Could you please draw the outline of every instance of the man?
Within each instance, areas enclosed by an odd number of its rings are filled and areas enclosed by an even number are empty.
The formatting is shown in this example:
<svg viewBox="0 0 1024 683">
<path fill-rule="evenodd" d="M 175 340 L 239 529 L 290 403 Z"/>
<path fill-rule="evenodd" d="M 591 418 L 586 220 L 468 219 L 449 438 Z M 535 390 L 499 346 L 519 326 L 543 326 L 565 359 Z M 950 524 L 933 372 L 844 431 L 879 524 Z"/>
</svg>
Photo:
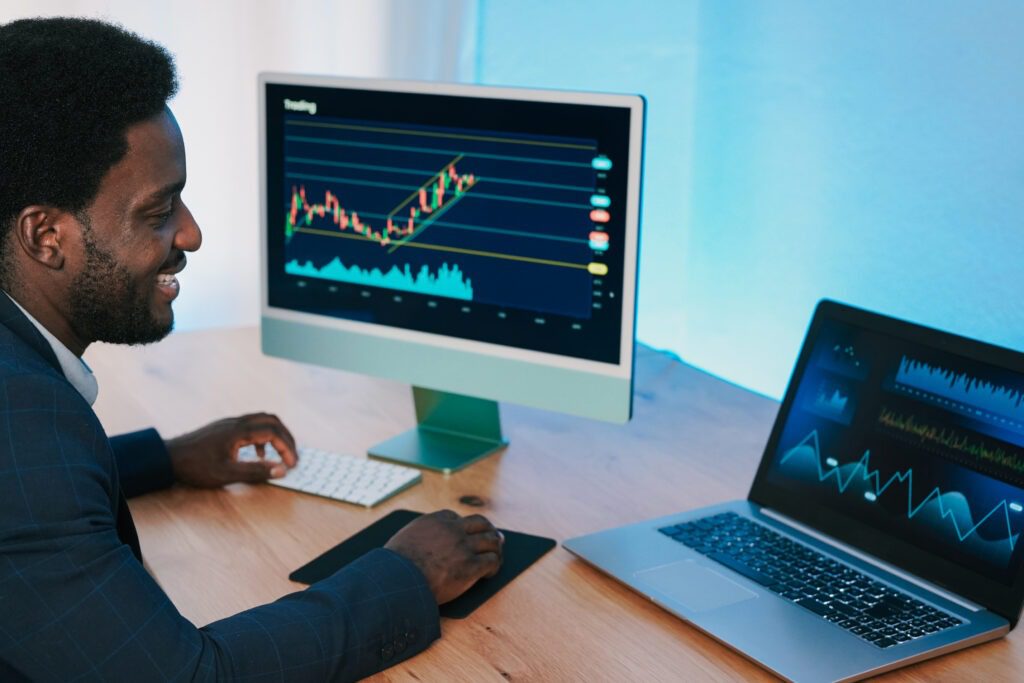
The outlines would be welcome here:
<svg viewBox="0 0 1024 683">
<path fill-rule="evenodd" d="M 182 617 L 142 566 L 140 546 L 124 498 L 178 482 L 205 487 L 278 476 L 297 462 L 293 438 L 277 417 L 262 414 L 224 420 L 165 443 L 154 430 L 108 439 L 90 406 L 97 384 L 80 357 L 91 342 L 149 343 L 170 332 L 179 273 L 201 242 L 200 230 L 181 198 L 187 171 L 181 132 L 166 103 L 177 89 L 173 63 L 165 50 L 115 26 L 82 19 L 37 19 L 0 25 L 0 348 L 0 680 L 187 680 L 198 679 L 349 680 L 366 676 L 424 649 L 440 634 L 437 605 L 458 596 L 481 577 L 495 573 L 501 561 L 501 535 L 482 517 L 461 518 L 450 510 L 423 517 L 399 532 L 388 544 L 311 588 L 198 629 Z M 282 454 L 284 465 L 236 462 L 239 446 L 270 443 Z"/>
</svg>

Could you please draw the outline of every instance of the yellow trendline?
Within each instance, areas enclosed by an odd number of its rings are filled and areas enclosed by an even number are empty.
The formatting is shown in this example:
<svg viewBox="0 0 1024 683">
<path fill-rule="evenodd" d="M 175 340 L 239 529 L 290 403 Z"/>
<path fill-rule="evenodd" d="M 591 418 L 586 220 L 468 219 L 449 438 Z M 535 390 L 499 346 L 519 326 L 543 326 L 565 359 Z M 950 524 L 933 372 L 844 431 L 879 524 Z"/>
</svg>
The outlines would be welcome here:
<svg viewBox="0 0 1024 683">
<path fill-rule="evenodd" d="M 587 150 L 596 150 L 595 146 L 547 142 L 518 140 L 496 137 L 440 133 L 365 126 L 361 126 L 308 121 L 287 121 L 287 125 L 293 125 L 324 128 L 332 128 L 398 134 L 460 139 L 479 141 L 564 148 Z"/>
<path fill-rule="evenodd" d="M 444 251 L 495 258 L 570 268 L 588 270 L 587 265 L 521 256 L 444 246 L 414 242 L 409 242 L 402 246 L 407 247 Z M 350 234 L 338 232 L 305 228 L 299 228 L 292 232 L 314 234 L 324 236 L 377 242 L 357 234 Z"/>
</svg>

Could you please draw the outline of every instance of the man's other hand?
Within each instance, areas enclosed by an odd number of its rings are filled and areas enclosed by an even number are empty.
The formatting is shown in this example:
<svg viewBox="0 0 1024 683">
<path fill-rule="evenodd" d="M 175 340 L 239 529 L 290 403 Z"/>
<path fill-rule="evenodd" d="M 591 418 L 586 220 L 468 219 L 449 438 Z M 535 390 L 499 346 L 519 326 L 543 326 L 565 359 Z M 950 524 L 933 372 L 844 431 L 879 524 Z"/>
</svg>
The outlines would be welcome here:
<svg viewBox="0 0 1024 683">
<path fill-rule="evenodd" d="M 294 438 L 278 417 L 264 412 L 219 420 L 193 432 L 166 441 L 176 482 L 196 487 L 213 488 L 236 482 L 257 482 L 282 476 L 298 462 Z M 254 462 L 238 462 L 238 451 L 242 446 L 254 445 L 260 460 Z M 263 460 L 266 443 L 271 444 L 281 457 L 281 462 Z"/>
<path fill-rule="evenodd" d="M 439 605 L 451 601 L 466 591 L 481 578 L 495 575 L 501 567 L 503 538 L 499 531 L 482 515 L 462 517 L 449 509 L 421 516 L 396 533 L 384 546 L 410 560 L 422 571 Z"/>
</svg>

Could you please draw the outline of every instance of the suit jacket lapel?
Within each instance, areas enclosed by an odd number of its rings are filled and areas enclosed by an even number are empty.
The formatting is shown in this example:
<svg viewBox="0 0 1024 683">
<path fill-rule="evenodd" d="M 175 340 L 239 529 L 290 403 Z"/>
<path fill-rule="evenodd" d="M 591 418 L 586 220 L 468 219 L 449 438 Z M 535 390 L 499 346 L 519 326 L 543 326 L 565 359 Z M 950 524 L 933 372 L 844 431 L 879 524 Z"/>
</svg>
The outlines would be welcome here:
<svg viewBox="0 0 1024 683">
<path fill-rule="evenodd" d="M 63 376 L 63 372 L 59 362 L 50 344 L 31 321 L 24 315 L 20 309 L 6 293 L 0 290 L 0 324 L 4 325 L 20 338 L 41 356 Z"/>
</svg>

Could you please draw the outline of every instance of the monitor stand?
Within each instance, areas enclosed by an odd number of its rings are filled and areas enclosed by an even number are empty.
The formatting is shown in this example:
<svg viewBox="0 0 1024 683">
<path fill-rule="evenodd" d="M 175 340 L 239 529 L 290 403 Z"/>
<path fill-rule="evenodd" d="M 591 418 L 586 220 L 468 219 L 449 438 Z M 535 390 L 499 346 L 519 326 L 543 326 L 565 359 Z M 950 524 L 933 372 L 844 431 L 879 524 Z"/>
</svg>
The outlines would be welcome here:
<svg viewBox="0 0 1024 683">
<path fill-rule="evenodd" d="M 508 445 L 501 432 L 498 404 L 493 401 L 413 386 L 413 394 L 418 426 L 397 436 L 371 447 L 368 452 L 369 457 L 450 474 Z"/>
</svg>

